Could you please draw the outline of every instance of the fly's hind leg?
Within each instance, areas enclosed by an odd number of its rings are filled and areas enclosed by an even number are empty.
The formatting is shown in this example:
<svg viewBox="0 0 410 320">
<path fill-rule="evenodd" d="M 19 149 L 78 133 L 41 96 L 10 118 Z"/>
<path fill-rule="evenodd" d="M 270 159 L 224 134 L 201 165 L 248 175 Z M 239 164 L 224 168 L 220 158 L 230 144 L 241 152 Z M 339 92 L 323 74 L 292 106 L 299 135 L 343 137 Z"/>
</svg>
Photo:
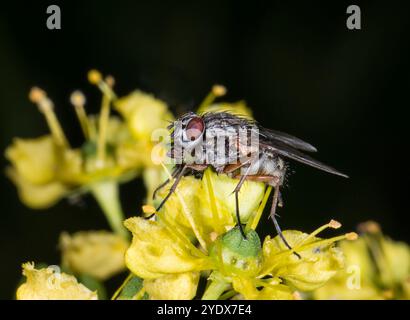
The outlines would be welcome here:
<svg viewBox="0 0 410 320">
<path fill-rule="evenodd" d="M 278 184 L 275 188 L 274 186 L 274 192 L 271 209 L 270 216 L 274 224 L 276 230 L 278 234 L 284 243 L 288 248 L 288 249 L 292 250 L 292 248 L 285 238 L 279 225 L 276 219 L 276 208 L 278 204 L 279 197 L 280 191 L 279 192 L 279 187 Z M 301 257 L 297 252 L 293 252 L 300 260 L 301 258 Z"/>
</svg>

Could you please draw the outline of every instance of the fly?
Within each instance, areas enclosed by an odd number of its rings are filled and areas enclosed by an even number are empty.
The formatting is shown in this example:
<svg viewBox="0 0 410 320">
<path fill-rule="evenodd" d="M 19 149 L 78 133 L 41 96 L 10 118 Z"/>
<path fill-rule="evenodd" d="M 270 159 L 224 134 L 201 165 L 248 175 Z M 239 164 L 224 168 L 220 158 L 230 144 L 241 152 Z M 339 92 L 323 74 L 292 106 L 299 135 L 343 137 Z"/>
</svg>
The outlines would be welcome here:
<svg viewBox="0 0 410 320">
<path fill-rule="evenodd" d="M 270 215 L 278 234 L 289 249 L 292 248 L 284 237 L 276 218 L 276 208 L 282 204 L 280 189 L 284 182 L 287 166 L 286 159 L 294 160 L 332 174 L 347 178 L 348 176 L 327 165 L 315 160 L 303 152 L 317 152 L 315 147 L 308 143 L 291 135 L 262 127 L 256 121 L 228 112 L 211 112 L 199 115 L 191 112 L 184 115 L 175 121 L 168 127 L 171 135 L 171 149 L 168 154 L 176 165 L 172 173 L 173 183 L 168 193 L 157 208 L 158 212 L 172 194 L 183 176 L 201 173 L 210 166 L 218 173 L 226 174 L 232 178 L 238 179 L 238 183 L 233 191 L 235 195 L 237 223 L 244 238 L 247 238 L 240 220 L 239 203 L 239 193 L 243 184 L 246 180 L 251 181 L 260 181 L 274 188 L 271 210 Z M 156 191 L 165 186 L 170 180 L 168 179 L 158 187 Z"/>
</svg>

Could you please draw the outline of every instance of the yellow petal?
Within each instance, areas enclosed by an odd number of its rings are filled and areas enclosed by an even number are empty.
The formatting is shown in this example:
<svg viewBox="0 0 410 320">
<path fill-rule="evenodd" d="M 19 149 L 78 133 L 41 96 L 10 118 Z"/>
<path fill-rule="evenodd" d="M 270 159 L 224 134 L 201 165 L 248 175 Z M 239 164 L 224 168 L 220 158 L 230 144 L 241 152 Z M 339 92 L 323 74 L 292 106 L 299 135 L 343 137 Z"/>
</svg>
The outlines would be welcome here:
<svg viewBox="0 0 410 320">
<path fill-rule="evenodd" d="M 142 167 L 148 167 L 153 165 L 151 158 L 152 143 L 148 141 L 142 140 L 140 141 L 127 141 L 122 143 L 117 146 L 115 153 L 117 162 L 120 167 L 128 169 L 138 169 Z"/>
<path fill-rule="evenodd" d="M 189 272 L 185 273 L 167 275 L 156 279 L 148 279 L 144 280 L 144 287 L 149 296 L 150 300 L 189 300 L 193 299 L 196 294 L 199 278 L 199 272 Z"/>
<path fill-rule="evenodd" d="M 188 211 L 194 215 L 194 220 L 198 220 L 197 222 L 203 227 L 202 221 L 200 215 L 201 206 L 200 203 L 200 196 L 205 196 L 202 191 L 201 181 L 192 176 L 189 176 L 182 178 L 178 185 L 177 190 L 178 193 L 184 201 L 185 204 Z M 179 197 L 174 192 L 164 205 L 164 211 L 166 216 L 170 221 L 174 221 L 182 229 L 184 233 L 191 237 L 194 235 L 190 224 L 184 213 L 184 209 Z M 172 181 L 158 191 L 157 196 L 154 202 L 154 206 L 158 206 L 159 204 L 169 191 L 169 190 L 172 185 Z"/>
<path fill-rule="evenodd" d="M 410 276 L 410 247 L 406 243 L 394 241 L 387 237 L 383 237 L 381 244 L 384 256 L 385 264 L 378 266 L 383 268 L 383 270 L 380 270 L 380 274 L 382 283 L 389 288 L 393 287 L 397 284 L 405 282 Z"/>
<path fill-rule="evenodd" d="M 345 258 L 345 269 L 349 269 L 358 268 L 360 271 L 361 283 L 372 283 L 375 279 L 377 270 L 376 270 L 371 257 L 368 250 L 365 238 L 360 238 L 355 241 L 342 241 L 338 244 L 340 248 L 344 254 Z"/>
<path fill-rule="evenodd" d="M 294 300 L 294 297 L 290 288 L 283 285 L 278 284 L 265 287 L 261 289 L 257 289 L 255 283 L 254 279 L 243 277 L 235 277 L 232 282 L 234 290 L 241 294 L 245 299 L 250 300 Z"/>
<path fill-rule="evenodd" d="M 125 269 L 124 255 L 128 247 L 127 241 L 122 237 L 106 231 L 92 231 L 88 232 L 78 232 L 70 236 L 67 232 L 60 235 L 60 248 L 62 251 L 62 264 L 67 267 L 75 273 L 80 274 L 86 274 L 94 277 L 100 280 L 105 280 Z"/>
<path fill-rule="evenodd" d="M 5 153 L 6 157 L 12 164 L 15 169 L 16 173 L 26 181 L 32 184 L 45 184 L 53 181 L 57 171 L 56 167 L 57 165 L 56 146 L 51 136 L 44 136 L 36 139 L 24 139 L 16 138 L 11 146 L 7 148 Z"/>
<path fill-rule="evenodd" d="M 323 286 L 315 290 L 313 294 L 314 299 L 321 300 L 378 300 L 383 299 L 381 292 L 375 287 L 364 283 L 359 286 L 361 287 L 349 287 L 348 282 L 348 277 L 352 275 L 343 273 L 342 277 L 336 277 L 332 279 Z"/>
<path fill-rule="evenodd" d="M 284 279 L 286 283 L 292 285 L 297 289 L 303 291 L 308 291 L 313 290 L 323 285 L 339 271 L 343 268 L 344 262 L 344 258 L 340 249 L 330 245 L 324 245 L 313 246 L 308 249 L 297 251 L 301 255 L 301 259 L 292 254 L 281 255 L 280 253 L 288 250 L 281 238 L 278 236 L 274 238 L 267 237 L 264 242 L 263 247 L 265 270 L 269 269 L 271 275 Z M 295 248 L 309 236 L 299 231 L 286 230 L 282 233 L 291 246 Z M 304 245 L 316 242 L 319 238 L 313 237 L 305 242 Z"/>
<path fill-rule="evenodd" d="M 216 200 L 216 204 L 219 215 L 223 217 L 221 221 L 226 222 L 230 220 L 236 222 L 236 209 L 235 196 L 233 192 L 239 181 L 238 179 L 229 178 L 226 174 L 221 174 L 219 175 L 210 169 L 209 168 L 205 174 L 209 174 L 213 190 Z M 265 184 L 261 182 L 245 181 L 243 184 L 239 193 L 239 210 L 242 223 L 246 223 L 251 215 L 256 211 L 263 197 L 265 190 Z M 212 214 L 210 208 L 209 190 L 206 187 L 207 179 L 202 179 L 203 190 L 207 190 L 208 192 L 207 197 L 201 196 L 202 201 L 206 203 L 201 213 L 205 224 L 207 222 L 210 224 L 222 223 L 212 218 Z M 228 215 L 229 217 L 224 217 L 224 215 Z M 216 228 L 214 224 L 212 228 Z"/>
<path fill-rule="evenodd" d="M 127 267 L 135 274 L 144 279 L 153 279 L 171 273 L 180 273 L 192 271 L 198 271 L 202 269 L 204 262 L 202 258 L 198 258 L 192 255 L 189 250 L 174 238 L 171 235 L 165 228 L 157 222 L 143 219 L 144 218 L 135 217 L 126 220 L 124 224 L 133 234 L 132 244 L 126 253 L 125 259 Z"/>
<path fill-rule="evenodd" d="M 115 105 L 117 109 L 123 116 L 128 124 L 129 129 L 133 136 L 137 139 L 150 140 L 152 132 L 156 129 L 161 128 L 166 128 L 169 120 L 173 120 L 173 115 L 169 112 L 166 104 L 150 95 L 140 91 L 135 91 L 125 97 L 121 98 L 116 101 Z"/>
<path fill-rule="evenodd" d="M 20 199 L 25 205 L 31 208 L 36 209 L 42 209 L 47 208 L 53 205 L 66 195 L 68 191 L 69 191 L 65 185 L 57 181 L 44 184 L 33 184 L 25 179 L 14 170 L 14 168 L 9 167 L 6 171 L 7 176 L 13 181 L 17 188 Z"/>
<path fill-rule="evenodd" d="M 34 264 L 30 263 L 25 263 L 23 266 L 23 273 L 26 277 L 26 282 L 21 285 L 20 286 L 17 291 L 16 296 L 18 300 L 97 300 L 97 293 L 91 291 L 83 285 L 77 282 L 77 281 L 73 276 L 58 272 L 57 268 L 49 267 L 37 270 L 34 268 Z"/>
<path fill-rule="evenodd" d="M 109 119 L 107 129 L 107 143 L 111 145 L 117 145 L 122 142 L 131 140 L 131 136 L 126 124 L 120 118 L 115 116 L 111 116 Z"/>
</svg>

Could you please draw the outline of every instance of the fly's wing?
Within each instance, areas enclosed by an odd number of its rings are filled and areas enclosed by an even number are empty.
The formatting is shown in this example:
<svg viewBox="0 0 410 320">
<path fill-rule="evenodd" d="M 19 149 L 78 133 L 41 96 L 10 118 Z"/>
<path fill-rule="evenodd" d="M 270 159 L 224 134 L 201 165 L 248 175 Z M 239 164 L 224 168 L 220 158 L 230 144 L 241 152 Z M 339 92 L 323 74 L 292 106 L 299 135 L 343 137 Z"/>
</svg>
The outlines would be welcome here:
<svg viewBox="0 0 410 320">
<path fill-rule="evenodd" d="M 286 144 L 296 149 L 297 149 L 308 152 L 316 152 L 317 150 L 315 147 L 308 143 L 298 138 L 283 132 L 273 130 L 264 128 L 259 126 L 259 135 L 263 138 L 261 139 L 271 140 L 275 140 Z"/>
<path fill-rule="evenodd" d="M 316 152 L 317 150 L 314 146 L 300 139 L 289 134 L 261 127 L 256 121 L 252 120 L 241 115 L 235 114 L 231 112 L 210 112 L 203 115 L 205 123 L 207 128 L 214 126 L 227 127 L 249 127 L 253 129 L 251 130 L 257 129 L 257 132 L 263 140 L 268 140 L 266 141 L 275 140 L 284 143 L 296 149 L 309 152 Z"/>
<path fill-rule="evenodd" d="M 296 149 L 280 141 L 271 140 L 268 144 L 264 142 L 261 142 L 260 145 L 262 148 L 266 148 L 282 156 L 302 163 L 326 172 L 347 178 L 348 176 L 331 167 L 320 162 L 307 155 Z"/>
</svg>

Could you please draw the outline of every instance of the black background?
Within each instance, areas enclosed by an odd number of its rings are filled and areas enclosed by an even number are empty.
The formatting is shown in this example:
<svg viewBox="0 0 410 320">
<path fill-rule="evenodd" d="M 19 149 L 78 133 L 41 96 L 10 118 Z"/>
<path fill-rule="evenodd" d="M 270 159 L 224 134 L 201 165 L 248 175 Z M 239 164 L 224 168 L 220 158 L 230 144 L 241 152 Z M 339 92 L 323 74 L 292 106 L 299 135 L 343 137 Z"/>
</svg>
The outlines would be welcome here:
<svg viewBox="0 0 410 320">
<path fill-rule="evenodd" d="M 27 98 L 28 89 L 35 84 L 44 87 L 55 102 L 58 115 L 72 144 L 76 146 L 81 142 L 81 132 L 67 98 L 73 89 L 82 88 L 88 96 L 88 111 L 98 112 L 99 94 L 86 80 L 86 73 L 91 67 L 114 75 L 117 81 L 116 92 L 124 95 L 136 87 L 151 92 L 168 102 L 176 114 L 195 108 L 215 82 L 228 86 L 228 100 L 245 99 L 262 125 L 293 134 L 313 143 L 320 150 L 316 157 L 350 175 L 351 179 L 347 180 L 296 164 L 292 166 L 295 172 L 289 179 L 289 186 L 284 192 L 285 207 L 280 210 L 282 227 L 310 231 L 332 218 L 342 221 L 344 231 L 350 231 L 361 221 L 372 219 L 380 222 L 385 232 L 397 240 L 410 240 L 407 221 L 407 166 L 409 89 L 410 85 L 410 19 L 406 2 L 371 1 L 358 3 L 362 11 L 362 30 L 352 31 L 346 28 L 346 7 L 353 2 L 319 1 L 207 1 L 57 1 L 46 3 L 35 1 L 15 1 L 11 4 L 0 4 L 0 149 L 4 150 L 14 137 L 35 137 L 47 132 L 46 122 Z M 20 263 L 30 260 L 52 264 L 60 263 L 57 242 L 61 230 L 73 231 L 107 228 L 107 224 L 92 198 L 86 197 L 82 206 L 76 207 L 62 201 L 53 208 L 36 212 L 25 207 L 19 202 L 14 186 L 3 175 L 0 179 L 1 188 L 0 257 L 0 298 L 11 298 L 21 271 Z M 138 180 L 122 187 L 122 200 L 128 216 L 137 215 L 145 193 Z M 59 4 L 62 12 L 62 30 L 47 30 L 47 4 Z M 0 161 L 3 169 L 7 164 L 3 156 Z M 274 228 L 269 221 L 265 228 Z"/>
</svg>

